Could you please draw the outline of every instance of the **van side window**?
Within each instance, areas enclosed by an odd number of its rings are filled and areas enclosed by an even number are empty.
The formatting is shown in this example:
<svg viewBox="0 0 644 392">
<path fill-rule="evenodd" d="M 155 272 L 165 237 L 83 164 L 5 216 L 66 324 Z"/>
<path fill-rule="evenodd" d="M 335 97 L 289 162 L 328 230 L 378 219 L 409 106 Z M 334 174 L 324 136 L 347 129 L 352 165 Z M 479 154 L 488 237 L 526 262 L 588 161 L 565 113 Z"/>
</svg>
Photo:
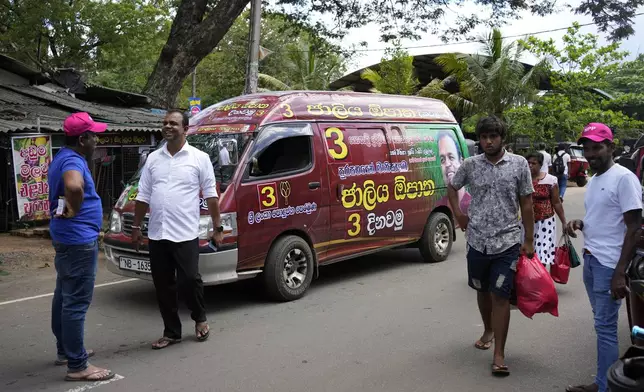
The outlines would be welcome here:
<svg viewBox="0 0 644 392">
<path fill-rule="evenodd" d="M 269 146 L 254 159 L 251 168 L 250 175 L 253 177 L 261 177 L 281 175 L 306 169 L 312 165 L 311 146 L 311 137 L 307 136 L 294 136 L 277 140 Z"/>
</svg>

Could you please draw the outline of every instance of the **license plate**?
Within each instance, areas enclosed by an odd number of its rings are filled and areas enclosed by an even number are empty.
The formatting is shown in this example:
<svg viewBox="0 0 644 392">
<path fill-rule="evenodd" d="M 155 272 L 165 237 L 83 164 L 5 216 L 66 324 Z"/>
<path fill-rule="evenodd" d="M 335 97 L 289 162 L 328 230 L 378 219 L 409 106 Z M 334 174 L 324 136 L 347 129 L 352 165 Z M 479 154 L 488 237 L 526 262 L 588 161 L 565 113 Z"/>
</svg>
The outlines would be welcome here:
<svg viewBox="0 0 644 392">
<path fill-rule="evenodd" d="M 145 260 L 135 259 L 127 257 L 120 257 L 119 260 L 120 268 L 122 269 L 136 271 L 136 272 L 151 273 L 150 264 L 150 260 Z"/>
</svg>

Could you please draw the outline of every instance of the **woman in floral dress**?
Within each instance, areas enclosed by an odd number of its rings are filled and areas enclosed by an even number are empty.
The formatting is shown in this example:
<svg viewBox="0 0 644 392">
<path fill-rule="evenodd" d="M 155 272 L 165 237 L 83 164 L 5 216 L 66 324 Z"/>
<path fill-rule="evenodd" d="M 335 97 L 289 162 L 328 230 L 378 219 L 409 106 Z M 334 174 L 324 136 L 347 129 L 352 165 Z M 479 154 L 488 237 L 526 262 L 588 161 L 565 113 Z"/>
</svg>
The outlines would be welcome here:
<svg viewBox="0 0 644 392">
<path fill-rule="evenodd" d="M 557 177 L 540 171 L 543 164 L 544 158 L 541 153 L 535 152 L 526 156 L 531 172 L 534 190 L 533 196 L 534 216 L 535 225 L 534 228 L 534 246 L 536 254 L 544 265 L 548 266 L 554 264 L 555 252 L 557 241 L 555 213 L 559 218 L 562 224 L 562 228 L 566 226 L 566 220 L 562 203 L 560 197 Z"/>
</svg>

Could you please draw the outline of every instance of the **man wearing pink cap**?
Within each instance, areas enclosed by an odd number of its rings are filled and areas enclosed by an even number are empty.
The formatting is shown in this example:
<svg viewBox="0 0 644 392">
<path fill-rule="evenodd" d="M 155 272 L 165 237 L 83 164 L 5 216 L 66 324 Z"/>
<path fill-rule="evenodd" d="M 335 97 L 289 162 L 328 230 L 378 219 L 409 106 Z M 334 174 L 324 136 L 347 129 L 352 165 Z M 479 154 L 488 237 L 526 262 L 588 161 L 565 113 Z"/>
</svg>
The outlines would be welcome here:
<svg viewBox="0 0 644 392">
<path fill-rule="evenodd" d="M 51 213 L 50 232 L 55 250 L 55 266 L 57 273 L 56 285 L 52 305 L 52 330 L 57 340 L 57 356 L 56 365 L 67 365 L 68 369 L 66 377 L 66 381 L 100 381 L 110 379 L 115 376 L 111 371 L 91 365 L 87 359 L 95 353 L 84 348 L 84 326 L 85 316 L 92 299 L 98 259 L 98 238 L 102 223 L 102 207 L 101 200 L 97 193 L 87 162 L 93 155 L 98 139 L 96 134 L 106 131 L 107 124 L 94 122 L 88 113 L 76 113 L 71 115 L 64 121 L 65 145 L 55 156 L 49 168 L 48 176 Z"/>
<path fill-rule="evenodd" d="M 585 196 L 585 216 L 583 220 L 575 220 L 568 222 L 567 231 L 571 236 L 576 237 L 575 231 L 582 230 L 584 237 L 584 246 L 583 250 L 584 262 L 583 278 L 594 316 L 595 329 L 597 336 L 597 369 L 594 383 L 589 385 L 569 386 L 567 392 L 607 392 L 607 374 L 609 367 L 619 358 L 618 333 L 618 315 L 622 299 L 628 294 L 625 278 L 625 269 L 635 253 L 641 225 L 642 201 L 642 191 L 637 177 L 627 169 L 613 162 L 614 143 L 612 131 L 606 125 L 599 123 L 590 123 L 585 128 L 579 140 L 584 149 L 584 155 L 594 173 L 588 184 Z"/>
</svg>

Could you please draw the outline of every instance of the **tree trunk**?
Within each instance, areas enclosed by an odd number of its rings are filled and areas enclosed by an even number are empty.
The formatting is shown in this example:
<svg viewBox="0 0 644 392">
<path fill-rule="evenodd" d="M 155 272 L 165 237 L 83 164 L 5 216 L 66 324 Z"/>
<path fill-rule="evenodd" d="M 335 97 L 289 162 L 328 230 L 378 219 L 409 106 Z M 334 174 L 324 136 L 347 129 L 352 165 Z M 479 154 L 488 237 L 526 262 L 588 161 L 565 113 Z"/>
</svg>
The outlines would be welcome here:
<svg viewBox="0 0 644 392">
<path fill-rule="evenodd" d="M 201 60 L 211 53 L 228 31 L 236 19 L 248 4 L 250 0 L 219 0 L 204 20 L 209 0 L 182 0 L 172 25 L 169 37 L 151 74 L 144 89 L 143 93 L 151 98 L 153 106 L 164 108 L 172 108 L 181 89 L 185 78 L 191 73 Z"/>
</svg>

